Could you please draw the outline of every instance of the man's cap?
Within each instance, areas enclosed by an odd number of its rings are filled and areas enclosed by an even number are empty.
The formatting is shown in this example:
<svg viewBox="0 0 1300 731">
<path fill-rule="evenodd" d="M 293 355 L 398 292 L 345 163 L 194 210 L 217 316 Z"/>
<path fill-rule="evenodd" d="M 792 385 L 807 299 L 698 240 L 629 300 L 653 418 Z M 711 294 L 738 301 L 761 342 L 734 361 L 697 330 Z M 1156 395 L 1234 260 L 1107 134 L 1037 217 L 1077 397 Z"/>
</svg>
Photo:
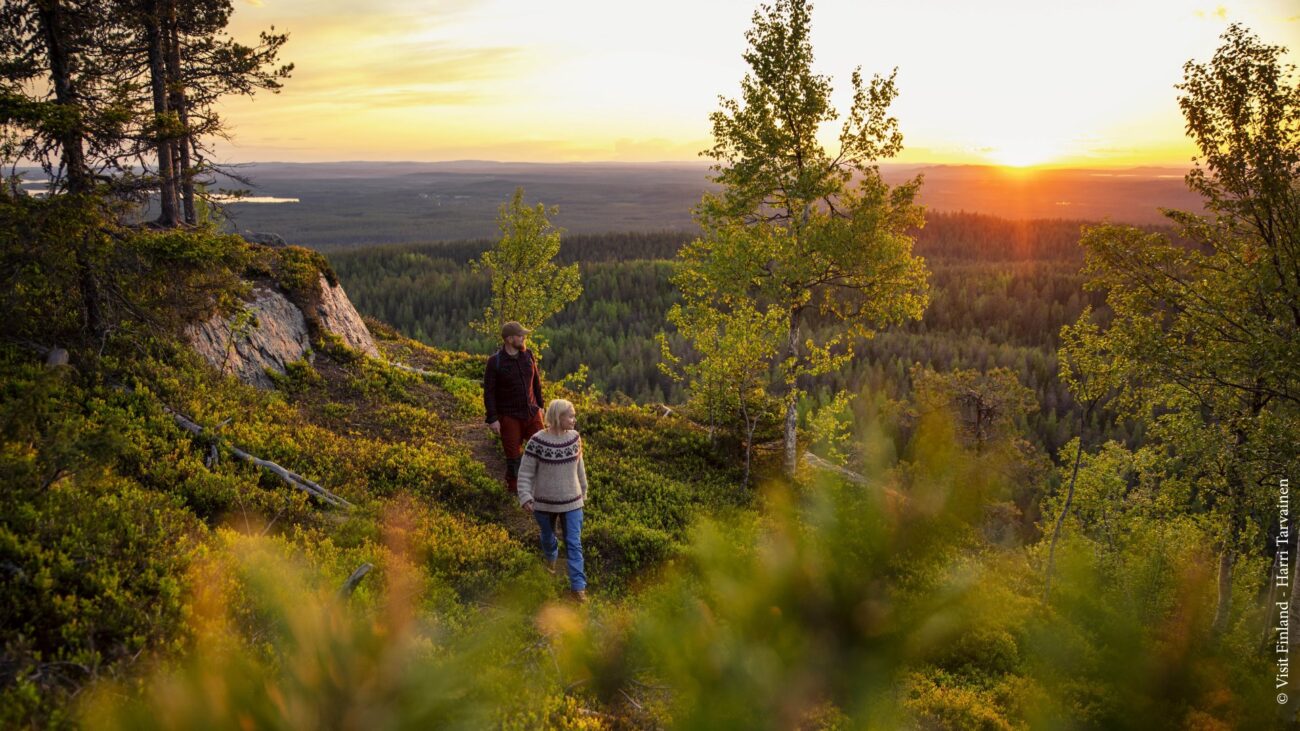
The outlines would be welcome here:
<svg viewBox="0 0 1300 731">
<path fill-rule="evenodd" d="M 529 334 L 531 331 L 523 327 L 522 324 L 516 321 L 511 321 L 506 323 L 502 326 L 501 335 L 502 339 L 512 336 Z"/>
</svg>

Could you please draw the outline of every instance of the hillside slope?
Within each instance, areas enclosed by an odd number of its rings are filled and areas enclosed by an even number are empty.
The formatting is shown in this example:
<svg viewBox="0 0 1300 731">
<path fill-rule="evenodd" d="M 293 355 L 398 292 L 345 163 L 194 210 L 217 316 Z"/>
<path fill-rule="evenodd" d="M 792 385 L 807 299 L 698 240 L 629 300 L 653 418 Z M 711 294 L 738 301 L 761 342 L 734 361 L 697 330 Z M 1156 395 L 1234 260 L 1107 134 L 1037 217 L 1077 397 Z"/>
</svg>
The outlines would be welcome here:
<svg viewBox="0 0 1300 731">
<path fill-rule="evenodd" d="M 0 345 L 0 478 L 8 487 L 0 496 L 0 562 L 7 586 L 0 599 L 0 725 L 58 726 L 76 722 L 78 709 L 70 700 L 103 681 L 135 682 L 157 664 L 181 661 L 204 641 L 213 572 L 250 552 L 246 541 L 267 541 L 299 568 L 310 591 L 326 596 L 338 590 L 353 571 L 367 563 L 375 567 L 350 597 L 363 616 L 393 607 L 396 580 L 421 615 L 454 634 L 469 631 L 508 594 L 528 586 L 532 605 L 562 596 L 563 580 L 541 572 L 534 545 L 536 528 L 501 487 L 504 467 L 495 439 L 483 424 L 480 388 L 482 356 L 431 349 L 371 321 L 382 355 L 410 368 L 366 356 L 331 338 L 319 339 L 310 359 L 289 363 L 284 374 L 267 371 L 275 388 L 261 391 L 218 373 L 175 336 L 155 332 L 112 341 L 103 354 L 78 348 L 67 365 L 45 366 L 41 352 L 13 344 Z M 692 518 L 751 499 L 702 433 L 639 409 L 601 406 L 569 393 L 580 405 L 580 429 L 586 438 L 591 488 L 586 536 L 588 570 L 596 602 L 612 600 L 678 551 Z M 252 580 L 240 570 L 221 582 L 220 617 L 227 640 L 248 648 L 264 647 L 278 625 L 257 606 Z M 284 467 L 352 503 L 350 508 L 331 507 L 235 456 L 234 448 Z M 178 426 L 178 414 L 204 428 L 197 436 Z"/>
</svg>

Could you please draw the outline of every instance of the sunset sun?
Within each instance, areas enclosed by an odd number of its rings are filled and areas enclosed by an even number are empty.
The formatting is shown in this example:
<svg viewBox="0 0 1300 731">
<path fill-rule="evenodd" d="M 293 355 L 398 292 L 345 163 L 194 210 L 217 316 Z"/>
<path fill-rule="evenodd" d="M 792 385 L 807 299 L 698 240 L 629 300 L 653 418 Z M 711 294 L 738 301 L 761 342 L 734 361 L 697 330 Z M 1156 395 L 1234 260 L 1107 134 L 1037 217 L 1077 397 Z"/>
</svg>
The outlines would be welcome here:
<svg viewBox="0 0 1300 731">
<path fill-rule="evenodd" d="M 1300 482 L 1300 235 L 1300 0 L 911 0 L 657 0 L 654 4 L 581 0 L 0 0 L 0 532 L 0 729 L 591 728 L 1295 728 L 1300 694 Z"/>
<path fill-rule="evenodd" d="M 1060 146 L 1048 140 L 1024 139 L 1011 139 L 987 147 L 984 153 L 990 161 L 1001 166 L 1019 168 L 1048 164 L 1060 158 L 1062 153 Z"/>
</svg>

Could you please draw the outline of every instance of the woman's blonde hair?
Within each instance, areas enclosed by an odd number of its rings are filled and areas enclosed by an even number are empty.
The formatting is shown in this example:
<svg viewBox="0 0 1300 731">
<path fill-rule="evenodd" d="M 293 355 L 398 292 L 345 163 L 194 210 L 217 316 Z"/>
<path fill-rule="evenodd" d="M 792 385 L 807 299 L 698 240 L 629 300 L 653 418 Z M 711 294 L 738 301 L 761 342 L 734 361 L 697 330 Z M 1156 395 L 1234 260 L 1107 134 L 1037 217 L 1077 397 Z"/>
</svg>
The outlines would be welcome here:
<svg viewBox="0 0 1300 731">
<path fill-rule="evenodd" d="M 576 410 L 574 406 L 570 401 L 563 399 L 552 399 L 545 410 L 544 421 L 547 428 L 559 428 L 559 417 L 567 412 L 571 411 L 576 415 Z"/>
</svg>

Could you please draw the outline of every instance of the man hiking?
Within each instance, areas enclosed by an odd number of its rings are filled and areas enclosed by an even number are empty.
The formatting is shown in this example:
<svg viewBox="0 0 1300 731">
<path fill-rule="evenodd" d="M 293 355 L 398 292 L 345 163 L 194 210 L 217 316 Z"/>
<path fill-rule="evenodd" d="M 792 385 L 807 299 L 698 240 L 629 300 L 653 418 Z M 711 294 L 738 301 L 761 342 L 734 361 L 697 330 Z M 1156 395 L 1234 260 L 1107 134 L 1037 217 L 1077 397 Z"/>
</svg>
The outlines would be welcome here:
<svg viewBox="0 0 1300 731">
<path fill-rule="evenodd" d="M 533 352 L 526 348 L 526 339 L 529 331 L 518 322 L 512 321 L 504 324 L 501 331 L 502 345 L 498 351 L 488 358 L 485 369 L 483 391 L 486 421 L 490 428 L 499 435 L 506 460 L 506 483 L 510 494 L 517 494 L 517 482 L 523 444 L 544 427 L 542 413 L 543 395 L 539 370 Z"/>
</svg>

